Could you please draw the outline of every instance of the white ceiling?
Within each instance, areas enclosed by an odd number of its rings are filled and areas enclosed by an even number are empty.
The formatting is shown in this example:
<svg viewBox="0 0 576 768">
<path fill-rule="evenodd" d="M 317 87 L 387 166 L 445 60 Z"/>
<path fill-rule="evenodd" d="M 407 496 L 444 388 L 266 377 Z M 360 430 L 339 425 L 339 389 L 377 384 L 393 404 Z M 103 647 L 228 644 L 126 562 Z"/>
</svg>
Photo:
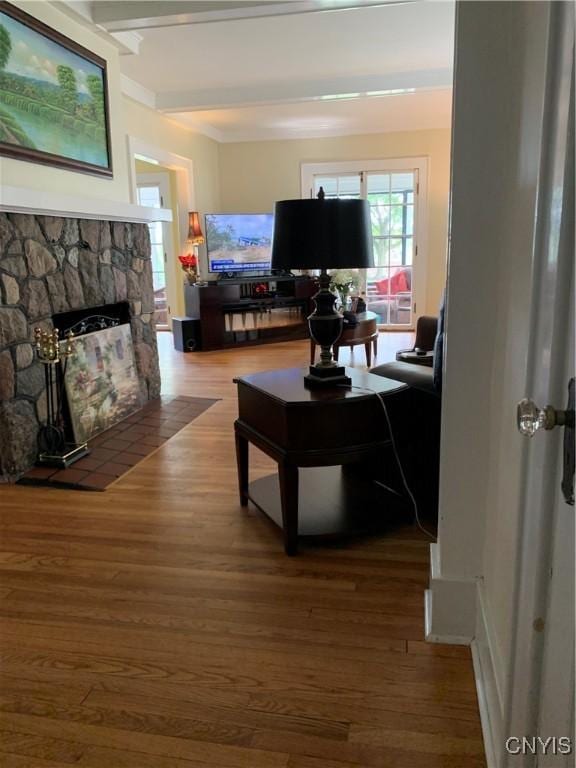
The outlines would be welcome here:
<svg viewBox="0 0 576 768">
<path fill-rule="evenodd" d="M 293 2 L 154 2 L 98 2 L 92 4 L 94 20 L 139 53 L 121 56 L 122 74 L 144 88 L 149 102 L 178 121 L 226 141 L 328 136 L 450 126 L 450 92 L 452 76 L 454 4 L 451 0 L 398 2 L 367 0 L 297 0 Z M 369 96 L 364 94 L 393 90 L 412 91 L 401 95 Z M 356 93 L 353 99 L 333 98 Z M 335 5 L 339 10 L 322 10 Z"/>
<path fill-rule="evenodd" d="M 256 106 L 241 108 L 175 113 L 170 116 L 196 130 L 202 130 L 209 125 L 213 130 L 213 135 L 221 141 L 229 142 L 297 138 L 310 138 L 443 128 L 450 127 L 452 89 L 433 90 L 385 97 L 343 100 L 324 102 L 305 102 Z"/>
</svg>

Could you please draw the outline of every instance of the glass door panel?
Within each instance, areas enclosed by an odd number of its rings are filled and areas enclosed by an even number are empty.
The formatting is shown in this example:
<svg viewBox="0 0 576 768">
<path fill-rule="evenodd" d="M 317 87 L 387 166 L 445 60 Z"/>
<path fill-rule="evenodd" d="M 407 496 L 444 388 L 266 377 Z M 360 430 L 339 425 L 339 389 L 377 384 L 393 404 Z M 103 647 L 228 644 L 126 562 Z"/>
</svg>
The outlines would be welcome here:
<svg viewBox="0 0 576 768">
<path fill-rule="evenodd" d="M 365 198 L 369 201 L 374 250 L 374 269 L 358 270 L 360 287 L 366 291 L 368 309 L 379 315 L 379 324 L 391 327 L 412 325 L 413 319 L 412 314 L 413 304 L 412 271 L 414 252 L 414 216 L 416 180 L 416 171 L 382 172 L 368 172 L 315 175 L 312 192 L 315 197 L 322 186 L 326 198 Z"/>
<path fill-rule="evenodd" d="M 314 176 L 314 183 L 313 196 L 316 197 L 321 186 L 323 188 L 326 198 L 359 199 L 362 195 L 362 174 L 358 173 L 350 173 L 331 176 Z"/>
<path fill-rule="evenodd" d="M 162 222 L 152 222 L 148 226 L 150 232 L 152 273 L 155 309 L 154 315 L 157 327 L 168 327 L 168 307 L 166 286 L 164 230 Z M 161 208 L 162 204 L 161 190 L 159 185 L 138 185 L 138 203 L 143 206 Z"/>
<path fill-rule="evenodd" d="M 412 324 L 413 293 L 412 288 L 412 274 L 413 254 L 415 172 L 367 172 L 366 177 L 366 196 L 370 205 L 374 252 L 375 268 L 367 271 L 367 307 L 379 315 L 381 324 L 391 326 L 403 326 Z"/>
</svg>

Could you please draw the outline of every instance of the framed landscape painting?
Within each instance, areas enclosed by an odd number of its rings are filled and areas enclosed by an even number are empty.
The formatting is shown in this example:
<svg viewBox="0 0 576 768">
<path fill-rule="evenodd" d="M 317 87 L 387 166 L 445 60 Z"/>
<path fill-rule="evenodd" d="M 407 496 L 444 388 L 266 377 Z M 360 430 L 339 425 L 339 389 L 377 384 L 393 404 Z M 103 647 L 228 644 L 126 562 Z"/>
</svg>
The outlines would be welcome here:
<svg viewBox="0 0 576 768">
<path fill-rule="evenodd" d="M 66 363 L 65 385 L 71 422 L 76 443 L 81 444 L 130 415 L 141 407 L 140 391 L 134 356 L 130 325 L 122 324 L 114 327 L 75 337 L 73 353 Z"/>
<path fill-rule="evenodd" d="M 0 155 L 99 175 L 112 176 L 106 68 L 106 61 L 7 2 L 0 2 Z"/>
</svg>

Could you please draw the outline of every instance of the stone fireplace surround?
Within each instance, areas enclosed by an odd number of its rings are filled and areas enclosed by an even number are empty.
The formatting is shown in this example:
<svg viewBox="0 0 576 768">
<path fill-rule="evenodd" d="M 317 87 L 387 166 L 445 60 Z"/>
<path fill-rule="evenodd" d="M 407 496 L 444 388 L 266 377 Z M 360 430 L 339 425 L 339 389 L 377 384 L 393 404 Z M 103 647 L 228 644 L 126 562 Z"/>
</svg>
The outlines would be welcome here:
<svg viewBox="0 0 576 768">
<path fill-rule="evenodd" d="M 0 212 L 0 482 L 13 481 L 33 465 L 37 452 L 36 440 L 39 426 L 45 419 L 44 374 L 41 364 L 36 361 L 32 341 L 35 327 L 52 328 L 52 315 L 127 301 L 130 308 L 130 322 L 143 403 L 160 395 L 160 379 L 156 335 L 153 318 L 154 304 L 149 233 L 147 224 Z"/>
</svg>

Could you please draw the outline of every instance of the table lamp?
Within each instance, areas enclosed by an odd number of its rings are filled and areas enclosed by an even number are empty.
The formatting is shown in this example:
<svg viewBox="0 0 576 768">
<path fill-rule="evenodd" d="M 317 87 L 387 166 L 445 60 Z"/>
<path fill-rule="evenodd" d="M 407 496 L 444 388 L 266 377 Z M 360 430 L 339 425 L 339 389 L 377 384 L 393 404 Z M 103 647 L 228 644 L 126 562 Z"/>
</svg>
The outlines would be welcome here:
<svg viewBox="0 0 576 768">
<path fill-rule="evenodd" d="M 330 291 L 331 278 L 326 270 L 346 268 L 371 268 L 374 264 L 369 204 L 366 200 L 350 199 L 325 199 L 322 187 L 317 198 L 279 201 L 275 203 L 274 224 L 271 261 L 273 269 L 320 269 L 319 290 L 314 296 L 315 310 L 308 318 L 310 333 L 315 342 L 321 347 L 320 361 L 311 367 L 304 380 L 309 387 L 331 387 L 351 384 L 351 379 L 346 375 L 345 368 L 336 364 L 332 356 L 332 347 L 342 333 L 343 317 L 335 308 L 336 295 Z"/>
<path fill-rule="evenodd" d="M 201 227 L 199 212 L 189 212 L 189 227 L 187 241 L 185 241 L 194 245 L 203 244 L 205 240 Z"/>
</svg>

